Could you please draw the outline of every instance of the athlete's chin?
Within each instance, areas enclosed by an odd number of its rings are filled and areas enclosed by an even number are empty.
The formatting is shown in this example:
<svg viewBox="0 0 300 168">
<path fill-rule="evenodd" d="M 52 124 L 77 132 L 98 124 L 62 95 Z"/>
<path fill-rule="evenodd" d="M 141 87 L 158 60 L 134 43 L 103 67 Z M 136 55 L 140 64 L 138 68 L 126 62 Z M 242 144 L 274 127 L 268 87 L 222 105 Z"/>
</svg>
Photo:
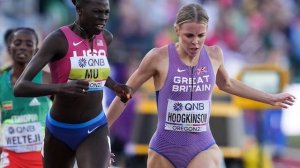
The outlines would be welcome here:
<svg viewBox="0 0 300 168">
<path fill-rule="evenodd" d="M 197 50 L 193 50 L 189 51 L 188 55 L 192 56 L 190 57 L 194 57 L 198 55 L 199 55 L 199 51 Z"/>
<path fill-rule="evenodd" d="M 191 57 L 195 57 L 199 54 L 197 52 L 193 53 L 195 52 L 190 52 L 188 55 Z"/>
<path fill-rule="evenodd" d="M 15 58 L 15 62 L 19 64 L 24 64 L 24 65 L 28 63 L 29 63 L 30 59 L 31 58 L 26 58 L 28 57 L 24 58 Z"/>
</svg>

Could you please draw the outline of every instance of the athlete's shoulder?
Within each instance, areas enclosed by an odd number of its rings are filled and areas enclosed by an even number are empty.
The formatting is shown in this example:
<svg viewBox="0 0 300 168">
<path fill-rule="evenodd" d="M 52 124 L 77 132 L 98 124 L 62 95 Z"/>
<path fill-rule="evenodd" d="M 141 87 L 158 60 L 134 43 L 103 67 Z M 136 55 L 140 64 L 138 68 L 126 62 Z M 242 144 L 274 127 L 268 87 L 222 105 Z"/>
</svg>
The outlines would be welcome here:
<svg viewBox="0 0 300 168">
<path fill-rule="evenodd" d="M 204 46 L 208 54 L 211 59 L 220 60 L 224 59 L 223 58 L 223 53 L 221 47 L 217 46 L 219 45 L 214 45 L 212 46 Z"/>
<path fill-rule="evenodd" d="M 5 75 L 4 74 L 11 70 L 12 66 L 7 66 L 9 67 L 4 67 L 0 69 L 0 86 L 6 83 L 7 81 L 7 76 Z"/>
<path fill-rule="evenodd" d="M 165 46 L 157 48 L 155 48 L 151 49 L 142 60 L 142 64 L 146 66 L 147 68 L 152 67 L 154 69 L 160 68 L 159 67 L 160 65 L 166 63 L 167 61 L 167 47 Z"/>
<path fill-rule="evenodd" d="M 46 55 L 56 56 L 61 55 L 65 55 L 67 51 L 68 47 L 68 43 L 66 35 L 64 34 L 60 28 L 58 29 L 57 29 L 48 34 L 46 38 L 45 38 L 39 51 L 40 51 L 41 55 L 45 56 Z"/>
<path fill-rule="evenodd" d="M 103 34 L 103 38 L 104 38 L 107 45 L 107 46 L 111 43 L 113 39 L 113 35 L 109 30 L 105 29 L 103 29 L 102 34 Z"/>
<path fill-rule="evenodd" d="M 62 30 L 63 27 L 67 27 L 68 26 L 64 26 L 59 28 L 58 28 L 54 30 L 47 35 L 45 39 L 45 41 L 50 41 L 48 40 L 53 41 L 53 40 L 55 41 L 59 44 L 60 40 L 66 40 L 67 33 L 66 35 Z M 58 39 L 59 41 L 57 41 Z"/>
<path fill-rule="evenodd" d="M 168 50 L 168 45 L 166 45 L 161 47 L 155 48 L 153 48 L 146 54 L 152 57 L 161 57 L 159 58 L 166 56 L 167 56 Z"/>
<path fill-rule="evenodd" d="M 0 75 L 1 77 L 3 73 L 10 70 L 12 67 L 11 65 L 4 65 L 4 66 L 0 68 Z"/>
</svg>

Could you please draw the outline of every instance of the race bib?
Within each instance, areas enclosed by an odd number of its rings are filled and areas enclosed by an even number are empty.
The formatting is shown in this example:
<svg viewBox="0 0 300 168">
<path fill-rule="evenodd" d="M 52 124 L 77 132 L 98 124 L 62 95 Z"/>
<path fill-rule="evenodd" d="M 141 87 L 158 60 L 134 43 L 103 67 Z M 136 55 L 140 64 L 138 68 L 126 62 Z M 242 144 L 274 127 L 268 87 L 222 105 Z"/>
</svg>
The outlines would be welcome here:
<svg viewBox="0 0 300 168">
<path fill-rule="evenodd" d="M 33 123 L 21 124 L 4 124 L 2 128 L 2 139 L 1 137 L 3 147 L 10 150 L 17 152 L 24 152 L 37 151 L 41 150 L 43 141 L 43 137 L 41 124 L 37 122 Z"/>
<path fill-rule="evenodd" d="M 87 91 L 94 91 L 103 90 L 104 85 L 108 76 L 109 76 L 110 72 L 108 61 L 106 57 L 107 56 L 87 56 L 79 57 L 75 56 L 77 57 L 70 57 L 71 64 L 71 68 L 70 72 L 69 79 L 75 79 L 88 80 L 89 82 L 89 90 Z"/>
<path fill-rule="evenodd" d="M 165 130 L 177 131 L 192 132 L 200 132 L 207 131 L 208 121 L 209 123 L 209 118 L 210 104 L 208 100 L 202 101 L 178 101 L 170 100 L 169 98 L 168 103 L 166 116 L 165 123 Z"/>
</svg>

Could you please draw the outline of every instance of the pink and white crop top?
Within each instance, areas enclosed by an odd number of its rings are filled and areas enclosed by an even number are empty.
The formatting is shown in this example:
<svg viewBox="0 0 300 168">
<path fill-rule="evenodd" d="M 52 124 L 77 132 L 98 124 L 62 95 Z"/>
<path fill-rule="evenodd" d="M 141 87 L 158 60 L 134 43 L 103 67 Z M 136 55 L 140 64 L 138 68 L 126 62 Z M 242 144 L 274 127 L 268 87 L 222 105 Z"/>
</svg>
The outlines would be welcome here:
<svg viewBox="0 0 300 168">
<path fill-rule="evenodd" d="M 53 83 L 65 83 L 69 80 L 73 80 L 77 79 L 82 80 L 89 80 L 89 91 L 98 91 L 103 89 L 106 80 L 110 73 L 110 69 L 109 64 L 107 58 L 107 46 L 102 34 L 97 35 L 93 40 L 93 49 L 90 48 L 89 41 L 80 37 L 76 34 L 67 26 L 60 27 L 60 29 L 64 34 L 68 42 L 68 50 L 66 55 L 62 58 L 49 64 L 52 79 Z"/>
</svg>

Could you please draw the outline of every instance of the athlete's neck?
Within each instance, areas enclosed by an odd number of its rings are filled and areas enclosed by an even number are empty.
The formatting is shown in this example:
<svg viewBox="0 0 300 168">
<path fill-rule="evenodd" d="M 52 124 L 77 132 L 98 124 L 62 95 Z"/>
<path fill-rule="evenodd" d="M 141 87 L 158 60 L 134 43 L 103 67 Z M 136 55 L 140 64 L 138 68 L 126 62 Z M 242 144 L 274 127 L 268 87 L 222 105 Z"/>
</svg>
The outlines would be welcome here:
<svg viewBox="0 0 300 168">
<path fill-rule="evenodd" d="M 200 54 L 198 54 L 194 56 L 187 55 L 186 53 L 180 45 L 181 44 L 176 43 L 175 46 L 176 46 L 176 50 L 178 54 L 180 59 L 188 66 L 193 67 L 197 65 L 199 60 Z"/>
<path fill-rule="evenodd" d="M 95 35 L 92 34 L 91 36 L 88 32 L 89 31 L 87 31 L 82 27 L 75 21 L 74 23 L 74 27 L 79 30 L 80 35 L 83 36 L 85 37 L 83 38 L 86 38 L 90 41 L 94 39 Z"/>
<path fill-rule="evenodd" d="M 25 68 L 25 65 L 18 65 L 14 64 L 12 67 L 10 74 L 10 77 L 11 83 L 14 87 L 14 85 L 17 80 L 21 75 Z"/>
</svg>

